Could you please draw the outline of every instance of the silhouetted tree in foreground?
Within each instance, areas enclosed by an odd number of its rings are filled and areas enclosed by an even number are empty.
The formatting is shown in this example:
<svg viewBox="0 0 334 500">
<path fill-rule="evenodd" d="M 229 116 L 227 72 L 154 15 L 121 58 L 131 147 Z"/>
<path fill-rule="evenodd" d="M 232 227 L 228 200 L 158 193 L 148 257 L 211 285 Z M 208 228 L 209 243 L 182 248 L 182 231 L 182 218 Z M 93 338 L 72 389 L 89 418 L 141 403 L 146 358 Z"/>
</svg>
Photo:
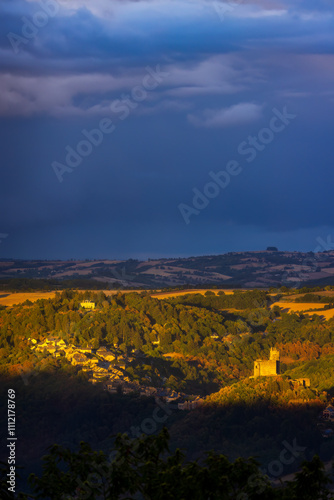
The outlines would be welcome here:
<svg viewBox="0 0 334 500">
<path fill-rule="evenodd" d="M 333 498 L 326 486 L 330 482 L 324 471 L 324 467 L 317 455 L 309 462 L 303 462 L 301 471 L 297 473 L 294 480 L 277 488 L 272 486 L 268 478 L 261 473 L 255 460 L 239 458 L 234 462 L 230 462 L 225 456 L 209 451 L 202 465 L 195 462 L 185 462 L 183 454 L 178 450 L 173 453 L 168 450 L 169 434 L 164 428 L 158 436 L 145 436 L 132 440 L 126 435 L 117 435 L 115 449 L 108 458 L 103 452 L 94 452 L 87 443 L 81 442 L 79 452 L 74 452 L 57 445 L 52 446 L 48 455 L 43 458 L 43 472 L 41 478 L 33 474 L 29 478 L 34 493 L 12 496 L 8 495 L 4 468 L 0 488 L 1 499 L 17 498 L 21 500 L 39 499 L 44 500 L 105 500 L 128 499 L 168 500 L 260 500 L 302 500 L 316 500 Z"/>
</svg>

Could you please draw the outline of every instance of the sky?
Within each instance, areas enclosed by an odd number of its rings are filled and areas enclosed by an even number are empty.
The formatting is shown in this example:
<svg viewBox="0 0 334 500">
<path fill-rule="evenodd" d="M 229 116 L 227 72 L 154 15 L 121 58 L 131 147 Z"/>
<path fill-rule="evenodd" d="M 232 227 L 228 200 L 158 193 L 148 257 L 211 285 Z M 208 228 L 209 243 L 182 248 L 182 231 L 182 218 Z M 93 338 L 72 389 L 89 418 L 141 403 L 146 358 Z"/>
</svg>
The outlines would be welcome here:
<svg viewBox="0 0 334 500">
<path fill-rule="evenodd" d="M 111 259 L 177 257 L 263 249 L 275 245 L 281 250 L 315 251 L 321 238 L 325 250 L 333 248 L 334 232 L 332 192 L 334 159 L 334 13 L 331 1 L 250 0 L 231 2 L 201 0 L 0 0 L 0 87 L 1 174 L 0 191 L 0 258 L 57 259 Z"/>
</svg>

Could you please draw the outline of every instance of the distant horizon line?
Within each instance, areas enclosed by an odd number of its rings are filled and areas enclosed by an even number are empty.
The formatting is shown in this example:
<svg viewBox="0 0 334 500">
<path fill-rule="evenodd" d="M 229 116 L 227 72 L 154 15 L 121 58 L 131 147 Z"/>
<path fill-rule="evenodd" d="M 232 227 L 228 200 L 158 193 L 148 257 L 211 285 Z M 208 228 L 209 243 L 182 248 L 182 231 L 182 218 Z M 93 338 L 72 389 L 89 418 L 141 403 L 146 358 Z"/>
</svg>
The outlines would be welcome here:
<svg viewBox="0 0 334 500">
<path fill-rule="evenodd" d="M 316 252 L 312 251 L 290 250 L 279 250 L 268 249 L 254 250 L 237 250 L 220 253 L 204 254 L 183 256 L 155 257 L 149 257 L 142 259 L 137 257 L 119 258 L 104 257 L 94 258 L 93 257 L 79 258 L 72 257 L 68 258 L 48 258 L 8 257 L 1 257 L 0 262 L 13 260 L 18 261 L 42 261 L 49 262 L 53 261 L 62 262 L 69 262 L 67 261 L 80 262 L 113 261 L 125 262 L 130 260 L 142 262 L 165 260 L 178 260 L 205 257 L 214 257 L 222 255 L 240 254 L 245 253 L 262 253 L 266 252 L 271 253 L 286 253 L 313 254 L 330 253 L 334 250 L 325 250 Z"/>
</svg>

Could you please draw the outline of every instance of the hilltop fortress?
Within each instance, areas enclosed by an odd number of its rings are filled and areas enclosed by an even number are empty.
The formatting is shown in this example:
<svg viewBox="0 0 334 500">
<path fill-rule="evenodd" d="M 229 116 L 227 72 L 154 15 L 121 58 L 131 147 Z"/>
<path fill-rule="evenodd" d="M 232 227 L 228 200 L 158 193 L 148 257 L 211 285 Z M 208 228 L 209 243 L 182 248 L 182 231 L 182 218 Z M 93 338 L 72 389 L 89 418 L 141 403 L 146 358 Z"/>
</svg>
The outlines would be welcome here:
<svg viewBox="0 0 334 500">
<path fill-rule="evenodd" d="M 280 355 L 279 351 L 275 348 L 270 348 L 270 355 L 269 360 L 259 360 L 254 361 L 254 378 L 261 376 L 276 376 L 280 374 Z"/>
</svg>

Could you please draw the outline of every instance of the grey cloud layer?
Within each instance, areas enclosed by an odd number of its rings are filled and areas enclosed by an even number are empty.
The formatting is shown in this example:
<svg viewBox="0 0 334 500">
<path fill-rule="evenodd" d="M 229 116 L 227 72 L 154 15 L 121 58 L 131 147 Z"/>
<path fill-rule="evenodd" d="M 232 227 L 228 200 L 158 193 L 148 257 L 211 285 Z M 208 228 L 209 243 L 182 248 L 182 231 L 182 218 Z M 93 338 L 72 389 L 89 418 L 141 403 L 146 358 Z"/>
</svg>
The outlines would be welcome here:
<svg viewBox="0 0 334 500">
<path fill-rule="evenodd" d="M 238 125 L 248 123 L 259 120 L 262 116 L 262 106 L 254 103 L 239 103 L 228 108 L 216 109 L 205 109 L 200 116 L 198 116 L 191 114 L 188 115 L 188 121 L 195 126 L 211 128 Z"/>
<path fill-rule="evenodd" d="M 26 44 L 22 44 L 20 54 L 14 55 L 6 35 L 10 32 L 20 34 L 23 15 L 30 19 L 38 7 L 38 2 L 4 1 L 0 27 L 2 35 L 0 56 L 3 68 L 0 77 L 1 98 L 0 113 L 6 115 L 49 113 L 54 115 L 92 113 L 105 113 L 108 104 L 120 90 L 125 90 L 136 84 L 146 65 L 159 63 L 173 70 L 171 79 L 160 96 L 162 100 L 168 96 L 178 99 L 181 109 L 184 100 L 207 95 L 231 94 L 259 88 L 261 81 L 270 80 L 266 58 L 267 49 L 275 50 L 279 60 L 282 53 L 286 53 L 286 72 L 293 70 L 295 54 L 309 51 L 332 54 L 334 45 L 333 16 L 326 16 L 326 1 L 306 15 L 306 6 L 297 15 L 295 5 L 290 8 L 286 3 L 268 6 L 268 2 L 246 2 L 232 10 L 221 23 L 210 2 L 178 2 L 179 12 L 170 11 L 171 2 L 136 2 L 135 12 L 119 3 L 102 1 L 94 3 L 79 1 L 69 3 L 61 0 L 59 13 Z M 84 94 L 91 97 L 93 105 L 83 108 L 74 103 L 75 97 Z M 318 71 L 321 64 L 315 61 Z M 235 105 L 243 100 L 237 99 Z"/>
</svg>

